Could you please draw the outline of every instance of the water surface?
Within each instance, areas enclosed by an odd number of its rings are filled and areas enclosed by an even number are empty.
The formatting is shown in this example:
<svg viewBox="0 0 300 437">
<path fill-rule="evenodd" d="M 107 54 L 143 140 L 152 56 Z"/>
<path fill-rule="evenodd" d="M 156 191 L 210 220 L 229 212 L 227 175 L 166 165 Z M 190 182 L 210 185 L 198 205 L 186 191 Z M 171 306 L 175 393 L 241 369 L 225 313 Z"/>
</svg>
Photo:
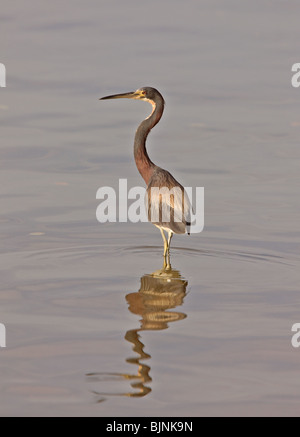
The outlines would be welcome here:
<svg viewBox="0 0 300 437">
<path fill-rule="evenodd" d="M 7 329 L 7 349 L 0 349 L 0 415 L 137 416 L 297 415 L 300 398 L 299 351 L 291 346 L 291 326 L 299 320 L 300 239 L 299 170 L 299 91 L 291 87 L 291 67 L 298 55 L 300 5 L 294 1 L 239 2 L 235 0 L 203 2 L 153 1 L 150 9 L 142 2 L 89 1 L 88 7 L 80 1 L 55 0 L 48 4 L 30 0 L 0 7 L 1 42 L 0 61 L 7 66 L 7 88 L 0 88 L 1 170 L 0 321 Z M 113 223 L 99 224 L 96 220 L 96 190 L 103 185 L 117 187 L 119 178 L 128 178 L 128 187 L 143 185 L 132 158 L 133 137 L 137 124 L 152 110 L 148 104 L 124 100 L 99 103 L 100 96 L 133 90 L 145 85 L 158 87 L 167 101 L 164 117 L 148 138 L 150 159 L 170 171 L 185 186 L 205 186 L 205 227 L 203 233 L 172 238 L 171 269 L 163 269 L 161 234 L 150 224 Z"/>
</svg>

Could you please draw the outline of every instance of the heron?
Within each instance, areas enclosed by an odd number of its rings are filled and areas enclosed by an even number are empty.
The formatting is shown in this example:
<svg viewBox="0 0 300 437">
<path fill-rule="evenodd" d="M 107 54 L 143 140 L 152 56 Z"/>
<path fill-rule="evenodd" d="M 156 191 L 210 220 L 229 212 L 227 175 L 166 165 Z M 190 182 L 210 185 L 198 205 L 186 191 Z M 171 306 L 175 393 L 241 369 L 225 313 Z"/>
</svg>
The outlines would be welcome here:
<svg viewBox="0 0 300 437">
<path fill-rule="evenodd" d="M 136 131 L 134 141 L 134 158 L 138 170 L 147 185 L 146 196 L 146 204 L 148 215 L 148 220 L 154 224 L 160 230 L 164 244 L 164 260 L 169 257 L 171 240 L 174 233 L 179 234 L 190 233 L 192 207 L 186 192 L 181 184 L 166 170 L 161 168 L 153 163 L 149 158 L 146 147 L 146 140 L 148 135 L 151 130 L 161 119 L 164 109 L 165 102 L 163 97 L 157 89 L 150 87 L 143 87 L 132 92 L 110 95 L 99 99 L 103 100 L 125 98 L 129 99 L 142 100 L 148 102 L 152 105 L 152 111 L 150 115 L 140 123 Z"/>
</svg>

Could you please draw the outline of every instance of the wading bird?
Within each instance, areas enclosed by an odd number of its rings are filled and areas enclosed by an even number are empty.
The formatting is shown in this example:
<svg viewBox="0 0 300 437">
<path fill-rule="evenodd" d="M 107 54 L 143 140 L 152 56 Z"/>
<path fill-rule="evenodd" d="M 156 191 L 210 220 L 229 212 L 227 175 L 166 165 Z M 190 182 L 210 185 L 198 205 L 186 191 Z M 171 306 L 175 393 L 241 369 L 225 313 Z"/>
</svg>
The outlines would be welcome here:
<svg viewBox="0 0 300 437">
<path fill-rule="evenodd" d="M 124 98 L 148 101 L 152 106 L 152 112 L 138 127 L 135 135 L 134 144 L 134 156 L 137 168 L 147 185 L 147 201 L 148 217 L 149 221 L 159 228 L 164 242 L 164 259 L 169 258 L 170 244 L 173 233 L 180 234 L 189 233 L 190 221 L 190 217 L 192 210 L 188 197 L 184 189 L 169 172 L 159 167 L 152 162 L 149 157 L 146 148 L 146 139 L 151 129 L 159 122 L 164 110 L 164 100 L 161 94 L 156 89 L 149 87 L 144 87 L 132 92 L 107 96 L 100 99 L 101 100 Z M 164 232 L 168 234 L 167 238 Z"/>
</svg>

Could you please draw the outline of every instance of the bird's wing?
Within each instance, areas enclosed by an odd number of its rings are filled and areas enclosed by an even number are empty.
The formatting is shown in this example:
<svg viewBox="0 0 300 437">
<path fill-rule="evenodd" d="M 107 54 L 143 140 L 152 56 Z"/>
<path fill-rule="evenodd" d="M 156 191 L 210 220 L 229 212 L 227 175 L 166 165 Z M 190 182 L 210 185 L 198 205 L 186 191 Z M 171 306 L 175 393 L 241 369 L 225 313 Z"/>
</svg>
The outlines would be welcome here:
<svg viewBox="0 0 300 437">
<path fill-rule="evenodd" d="M 158 226 L 171 230 L 175 233 L 184 233 L 189 231 L 192 209 L 190 201 L 186 192 L 182 186 L 175 180 L 171 174 L 164 170 L 160 169 L 156 172 L 155 172 L 149 183 L 147 190 L 146 203 L 149 221 Z"/>
</svg>

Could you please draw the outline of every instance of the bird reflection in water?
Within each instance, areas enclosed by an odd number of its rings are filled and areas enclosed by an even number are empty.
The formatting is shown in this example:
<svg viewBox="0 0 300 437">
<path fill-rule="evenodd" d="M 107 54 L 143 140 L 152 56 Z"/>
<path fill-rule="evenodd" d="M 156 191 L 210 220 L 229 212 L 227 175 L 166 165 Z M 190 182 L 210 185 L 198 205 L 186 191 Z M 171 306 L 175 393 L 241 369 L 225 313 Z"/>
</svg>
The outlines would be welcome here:
<svg viewBox="0 0 300 437">
<path fill-rule="evenodd" d="M 123 380 L 129 380 L 131 387 L 130 391 L 121 393 L 94 392 L 98 397 L 98 403 L 106 399 L 102 396 L 110 396 L 115 395 L 133 397 L 143 397 L 152 391 L 148 384 L 152 379 L 149 374 L 150 372 L 150 366 L 142 362 L 152 357 L 143 350 L 145 346 L 140 339 L 140 332 L 147 330 L 162 330 L 167 329 L 169 323 L 181 320 L 185 318 L 186 314 L 176 311 L 169 311 L 183 304 L 188 282 L 182 278 L 180 272 L 171 268 L 172 265 L 164 263 L 164 267 L 150 274 L 144 275 L 141 279 L 141 286 L 138 292 L 129 293 L 126 298 L 130 311 L 134 314 L 142 316 L 139 328 L 128 330 L 125 335 L 125 339 L 133 345 L 133 350 L 138 356 L 126 358 L 126 362 L 138 366 L 137 372 L 133 374 L 123 373 L 90 373 L 87 375 L 90 382 L 97 382 Z"/>
</svg>

